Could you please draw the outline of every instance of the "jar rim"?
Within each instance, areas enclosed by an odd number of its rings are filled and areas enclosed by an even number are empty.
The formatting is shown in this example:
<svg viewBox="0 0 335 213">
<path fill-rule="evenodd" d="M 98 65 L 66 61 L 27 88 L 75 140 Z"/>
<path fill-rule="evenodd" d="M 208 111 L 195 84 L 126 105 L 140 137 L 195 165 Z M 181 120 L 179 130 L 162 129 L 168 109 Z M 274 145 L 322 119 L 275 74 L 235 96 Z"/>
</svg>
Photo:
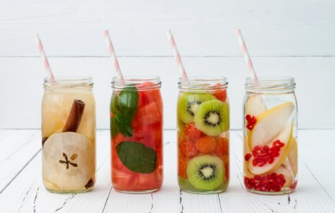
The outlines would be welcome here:
<svg viewBox="0 0 335 213">
<path fill-rule="evenodd" d="M 289 90 L 293 91 L 296 85 L 295 80 L 293 77 L 278 76 L 279 77 L 273 76 L 269 77 L 265 76 L 261 76 L 260 78 L 259 76 L 257 83 L 258 83 L 257 87 L 254 83 L 254 80 L 250 77 L 246 78 L 245 88 L 249 91 L 259 91 L 257 92 L 266 91 L 287 90 Z"/>
<path fill-rule="evenodd" d="M 180 77 L 178 82 L 179 88 L 179 89 L 196 90 L 207 90 L 226 89 L 228 86 L 228 82 L 226 77 L 222 76 L 188 76 L 188 80 L 184 80 Z"/>
<path fill-rule="evenodd" d="M 136 85 L 138 90 L 145 90 L 156 89 L 161 87 L 161 80 L 159 76 L 155 76 L 145 75 L 138 76 L 134 75 L 135 76 L 124 76 L 123 81 L 119 78 L 117 77 L 113 77 L 111 84 L 113 89 L 120 89 L 132 87 L 135 85 Z M 153 83 L 150 85 L 145 85 L 144 87 L 140 87 L 140 85 L 145 83 L 148 82 Z"/>
<path fill-rule="evenodd" d="M 44 80 L 44 86 L 47 87 L 55 87 L 68 88 L 72 88 L 88 86 L 92 87 L 93 86 L 93 82 L 92 77 L 88 76 L 58 76 L 54 78 L 56 79 L 54 83 L 52 82 L 50 77 L 45 77 Z"/>
</svg>

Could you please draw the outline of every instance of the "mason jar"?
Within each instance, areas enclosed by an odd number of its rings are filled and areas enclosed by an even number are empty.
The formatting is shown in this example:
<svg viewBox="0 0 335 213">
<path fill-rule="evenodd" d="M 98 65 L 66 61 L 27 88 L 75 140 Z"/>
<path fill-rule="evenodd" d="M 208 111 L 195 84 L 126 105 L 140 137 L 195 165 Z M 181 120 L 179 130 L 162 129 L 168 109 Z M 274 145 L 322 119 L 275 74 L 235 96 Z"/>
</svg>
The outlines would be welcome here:
<svg viewBox="0 0 335 213">
<path fill-rule="evenodd" d="M 244 184 L 247 190 L 254 193 L 263 194 L 286 194 L 294 191 L 297 185 L 298 162 L 297 135 L 298 131 L 297 126 L 297 102 L 294 90 L 295 86 L 294 78 L 288 77 L 279 77 L 277 78 L 262 78 L 258 79 L 258 86 L 254 86 L 254 81 L 250 78 L 246 79 L 245 87 L 246 91 L 243 107 L 243 120 L 244 150 L 243 163 L 244 161 Z"/>
<path fill-rule="evenodd" d="M 179 78 L 179 94 L 177 104 L 177 130 L 178 152 L 178 183 L 181 190 L 192 193 L 201 194 L 211 194 L 226 191 L 229 183 L 229 101 L 227 91 L 228 83 L 226 77 L 189 77 L 187 81 Z"/>
<path fill-rule="evenodd" d="M 113 78 L 112 86 L 113 90 L 110 107 L 111 141 L 111 160 L 112 182 L 113 186 L 117 191 L 127 193 L 147 193 L 159 190 L 163 182 L 163 104 L 160 91 L 161 85 L 160 77 L 135 77 L 126 77 L 123 81 L 117 78 Z"/>
<path fill-rule="evenodd" d="M 93 86 L 92 78 L 88 77 L 58 77 L 55 82 L 51 82 L 50 78 L 45 78 L 44 83 L 44 94 L 42 102 L 42 164 L 43 182 L 46 189 L 52 192 L 65 193 L 74 193 L 88 191 L 94 188 L 96 177 L 95 178 L 96 171 L 96 136 L 95 102 L 92 90 Z"/>
</svg>

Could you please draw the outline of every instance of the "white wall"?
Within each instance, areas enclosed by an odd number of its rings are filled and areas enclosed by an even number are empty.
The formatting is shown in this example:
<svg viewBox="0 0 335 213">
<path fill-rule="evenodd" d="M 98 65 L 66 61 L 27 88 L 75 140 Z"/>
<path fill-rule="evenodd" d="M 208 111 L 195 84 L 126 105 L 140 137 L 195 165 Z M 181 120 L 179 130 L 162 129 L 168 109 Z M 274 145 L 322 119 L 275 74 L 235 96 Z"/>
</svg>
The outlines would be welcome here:
<svg viewBox="0 0 335 213">
<path fill-rule="evenodd" d="M 39 33 L 44 45 L 55 75 L 74 74 L 89 75 L 93 77 L 95 84 L 94 90 L 97 103 L 97 112 L 98 128 L 109 128 L 108 110 L 111 92 L 110 83 L 114 73 L 102 33 L 103 29 L 109 29 L 124 75 L 145 73 L 158 75 L 162 77 L 165 117 L 165 129 L 175 128 L 175 109 L 177 94 L 177 81 L 179 74 L 164 32 L 170 27 L 173 32 L 186 69 L 189 74 L 202 75 L 223 75 L 228 77 L 231 106 L 231 128 L 241 128 L 242 113 L 241 112 L 244 93 L 244 81 L 248 74 L 235 34 L 235 28 L 241 28 L 258 75 L 282 75 L 295 77 L 297 84 L 296 90 L 299 104 L 299 128 L 335 128 L 335 117 L 333 112 L 335 103 L 335 8 L 335 2 L 330 0 L 300 1 L 284 0 L 280 1 L 250 0 L 237 1 L 219 0 L 192 0 L 161 1 L 155 0 L 83 1 L 56 0 L 50 1 L 10 1 L 0 0 L 0 128 L 40 128 L 40 108 L 43 91 L 42 83 L 45 73 L 33 39 L 34 33 Z"/>
</svg>

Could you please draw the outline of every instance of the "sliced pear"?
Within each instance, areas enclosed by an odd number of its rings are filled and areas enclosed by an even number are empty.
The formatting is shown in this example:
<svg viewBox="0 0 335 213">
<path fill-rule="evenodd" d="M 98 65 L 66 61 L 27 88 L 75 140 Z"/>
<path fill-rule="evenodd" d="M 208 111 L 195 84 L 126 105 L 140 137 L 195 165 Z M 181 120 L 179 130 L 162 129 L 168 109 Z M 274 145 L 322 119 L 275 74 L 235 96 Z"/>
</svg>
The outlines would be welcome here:
<svg viewBox="0 0 335 213">
<path fill-rule="evenodd" d="M 243 163 L 244 167 L 244 175 L 249 178 L 253 178 L 254 177 L 253 173 L 252 175 L 248 168 L 248 161 L 245 161 L 245 155 L 249 153 L 251 154 L 248 144 L 248 139 L 246 135 L 243 135 L 244 141 L 244 151 L 243 155 L 244 153 L 243 157 L 244 165 Z M 250 158 L 249 161 L 251 160 Z"/>
<path fill-rule="evenodd" d="M 250 96 L 246 104 L 245 115 L 249 115 L 257 117 L 267 111 L 267 108 L 265 104 L 262 96 L 260 95 L 253 95 L 251 96 Z"/>
<path fill-rule="evenodd" d="M 255 146 L 261 145 L 264 146 L 274 141 L 275 138 L 285 125 L 290 117 L 295 107 L 295 105 L 291 102 L 286 102 L 271 109 L 262 114 L 256 118 L 257 122 L 253 129 L 249 134 L 249 144 L 252 151 Z"/>
<path fill-rule="evenodd" d="M 288 154 L 289 150 L 289 144 L 290 140 L 289 139 L 292 132 L 293 127 L 293 123 L 291 121 L 287 123 L 279 134 L 273 141 L 280 140 L 283 144 L 284 142 L 284 146 L 280 148 L 279 156 L 275 158 L 272 164 L 266 163 L 264 166 L 260 167 L 251 165 L 254 158 L 253 156 L 249 159 L 248 164 L 249 171 L 253 174 L 258 175 L 259 175 L 272 172 L 276 170 L 284 161 Z M 272 148 L 272 143 L 268 145 Z"/>
<path fill-rule="evenodd" d="M 289 151 L 288 155 L 289 161 L 291 165 L 294 176 L 296 176 L 298 171 L 298 160 L 297 155 L 298 149 L 296 140 L 294 136 L 292 135 L 291 134 L 290 140 L 290 144 Z"/>
<path fill-rule="evenodd" d="M 95 149 L 90 140 L 90 139 L 83 135 L 72 132 L 66 132 L 64 133 L 56 133 L 49 137 L 43 147 L 43 177 L 60 190 L 64 190 L 73 191 L 82 189 L 88 182 L 94 173 L 95 171 Z"/>
</svg>

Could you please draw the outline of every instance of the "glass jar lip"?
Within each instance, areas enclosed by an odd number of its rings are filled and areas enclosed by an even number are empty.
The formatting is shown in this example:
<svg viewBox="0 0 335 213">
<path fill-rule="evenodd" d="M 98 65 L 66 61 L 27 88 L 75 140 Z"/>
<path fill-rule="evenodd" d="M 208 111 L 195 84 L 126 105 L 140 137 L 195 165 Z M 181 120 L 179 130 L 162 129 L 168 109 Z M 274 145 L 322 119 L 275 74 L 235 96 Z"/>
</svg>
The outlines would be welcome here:
<svg viewBox="0 0 335 213">
<path fill-rule="evenodd" d="M 117 77 L 113 77 L 111 84 L 113 89 L 120 89 L 132 87 L 135 85 L 137 88 L 137 90 L 149 90 L 159 88 L 161 87 L 161 81 L 159 76 L 149 76 L 143 75 L 139 76 L 133 75 L 135 76 L 124 76 L 123 81 Z M 153 84 L 142 86 L 140 86 L 146 83 L 149 82 Z"/>
<path fill-rule="evenodd" d="M 276 90 L 292 90 L 295 88 L 296 82 L 295 84 L 295 80 L 293 77 L 277 76 L 279 77 L 273 76 L 275 77 L 260 76 L 262 77 L 258 77 L 258 84 L 256 87 L 254 84 L 254 80 L 250 77 L 246 79 L 245 88 L 248 90 L 269 90 L 267 91 Z"/>
<path fill-rule="evenodd" d="M 44 80 L 44 86 L 47 87 L 53 87 L 70 88 L 83 87 L 87 86 L 91 87 L 93 86 L 93 82 L 92 77 L 88 76 L 55 76 L 55 82 L 53 83 L 50 78 L 51 77 L 45 77 Z"/>
<path fill-rule="evenodd" d="M 202 90 L 206 89 L 207 90 L 226 89 L 228 86 L 228 82 L 226 77 L 222 76 L 188 76 L 188 80 L 183 80 L 180 76 L 178 83 L 179 90 L 180 89 L 198 90 Z"/>
</svg>

